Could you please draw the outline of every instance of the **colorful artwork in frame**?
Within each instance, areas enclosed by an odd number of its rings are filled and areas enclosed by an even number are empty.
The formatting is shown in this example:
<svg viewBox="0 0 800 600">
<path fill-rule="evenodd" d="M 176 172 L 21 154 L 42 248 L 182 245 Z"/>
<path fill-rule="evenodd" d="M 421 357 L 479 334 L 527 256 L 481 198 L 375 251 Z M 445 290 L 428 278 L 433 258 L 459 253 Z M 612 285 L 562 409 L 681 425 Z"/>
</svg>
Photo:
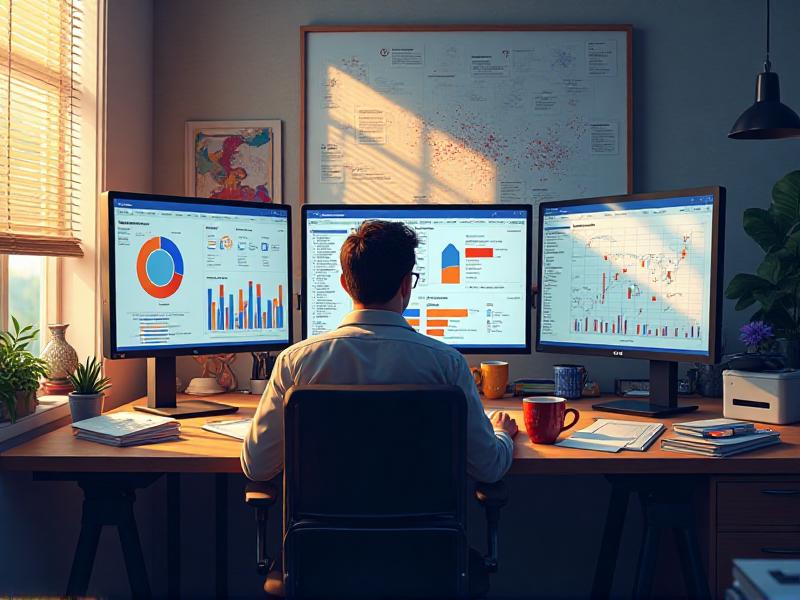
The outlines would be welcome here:
<svg viewBox="0 0 800 600">
<path fill-rule="evenodd" d="M 243 200 L 270 203 L 281 203 L 281 120 L 251 120 L 246 121 L 190 121 L 186 123 L 186 165 L 185 188 L 188 196 L 229 200 Z"/>
</svg>

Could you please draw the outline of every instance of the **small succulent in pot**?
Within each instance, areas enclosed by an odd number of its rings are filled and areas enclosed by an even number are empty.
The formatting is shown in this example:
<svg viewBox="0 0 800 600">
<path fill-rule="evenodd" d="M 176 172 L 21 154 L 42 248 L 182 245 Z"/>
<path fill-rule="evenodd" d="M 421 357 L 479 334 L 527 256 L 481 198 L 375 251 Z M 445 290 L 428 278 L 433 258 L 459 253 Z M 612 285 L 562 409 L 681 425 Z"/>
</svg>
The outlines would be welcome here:
<svg viewBox="0 0 800 600">
<path fill-rule="evenodd" d="M 12 316 L 13 331 L 0 331 L 0 418 L 6 418 L 13 422 L 18 418 L 33 413 L 37 404 L 36 393 L 42 379 L 49 373 L 46 362 L 35 356 L 26 349 L 39 332 L 30 325 L 21 327 L 17 319 Z"/>
<path fill-rule="evenodd" d="M 102 376 L 102 363 L 94 357 L 87 357 L 85 363 L 79 364 L 74 373 L 67 375 L 75 390 L 69 394 L 70 408 L 73 422 L 79 421 L 98 416 L 102 413 L 103 397 L 103 392 L 111 386 L 110 379 Z"/>
</svg>

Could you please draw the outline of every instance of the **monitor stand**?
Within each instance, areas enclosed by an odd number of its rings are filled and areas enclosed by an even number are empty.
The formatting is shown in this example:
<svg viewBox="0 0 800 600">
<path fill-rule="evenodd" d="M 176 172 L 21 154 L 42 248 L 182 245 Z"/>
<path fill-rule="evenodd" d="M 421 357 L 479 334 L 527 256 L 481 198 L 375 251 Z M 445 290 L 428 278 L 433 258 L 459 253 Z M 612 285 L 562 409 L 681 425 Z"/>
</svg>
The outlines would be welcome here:
<svg viewBox="0 0 800 600">
<path fill-rule="evenodd" d="M 227 414 L 237 412 L 239 407 L 203 400 L 190 400 L 177 403 L 176 392 L 176 357 L 147 358 L 147 373 L 148 393 L 146 406 L 135 406 L 134 409 L 144 412 L 176 418 L 186 418 Z"/>
<path fill-rule="evenodd" d="M 650 417 L 660 417 L 691 412 L 697 409 L 698 405 L 679 406 L 677 399 L 677 363 L 669 361 L 650 360 L 650 377 L 649 400 L 622 399 L 594 404 L 593 409 L 602 411 Z"/>
</svg>

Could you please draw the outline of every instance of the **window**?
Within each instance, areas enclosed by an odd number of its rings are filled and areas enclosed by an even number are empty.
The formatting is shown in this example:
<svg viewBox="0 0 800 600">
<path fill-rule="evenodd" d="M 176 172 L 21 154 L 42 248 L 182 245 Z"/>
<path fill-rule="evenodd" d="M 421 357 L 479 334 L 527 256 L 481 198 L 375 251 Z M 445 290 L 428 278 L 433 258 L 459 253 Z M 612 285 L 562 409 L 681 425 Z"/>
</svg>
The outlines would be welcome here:
<svg viewBox="0 0 800 600">
<path fill-rule="evenodd" d="M 0 329 L 7 329 L 12 315 L 22 323 L 42 328 L 49 316 L 45 310 L 48 286 L 57 270 L 46 256 L 81 256 L 77 209 L 79 197 L 80 125 L 83 0 L 0 0 Z M 40 343 L 38 339 L 31 350 L 38 354 Z"/>
<path fill-rule="evenodd" d="M 80 81 L 78 76 L 81 60 L 82 0 L 0 0 L 0 254 L 81 255 L 76 209 L 79 190 L 79 125 Z"/>
</svg>

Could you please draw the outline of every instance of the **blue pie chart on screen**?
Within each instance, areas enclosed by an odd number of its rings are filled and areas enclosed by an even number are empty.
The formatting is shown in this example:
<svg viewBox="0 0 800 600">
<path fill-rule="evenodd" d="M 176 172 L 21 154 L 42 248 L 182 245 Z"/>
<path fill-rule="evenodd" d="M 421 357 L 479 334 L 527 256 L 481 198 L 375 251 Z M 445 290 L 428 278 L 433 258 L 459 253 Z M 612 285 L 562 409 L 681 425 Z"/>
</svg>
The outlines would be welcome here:
<svg viewBox="0 0 800 600">
<path fill-rule="evenodd" d="M 176 244 L 168 238 L 161 236 L 156 236 L 146 241 L 141 247 L 137 257 L 137 276 L 144 291 L 153 297 L 162 299 L 170 296 L 177 291 L 182 281 L 184 270 L 184 266 L 182 256 Z"/>
</svg>

